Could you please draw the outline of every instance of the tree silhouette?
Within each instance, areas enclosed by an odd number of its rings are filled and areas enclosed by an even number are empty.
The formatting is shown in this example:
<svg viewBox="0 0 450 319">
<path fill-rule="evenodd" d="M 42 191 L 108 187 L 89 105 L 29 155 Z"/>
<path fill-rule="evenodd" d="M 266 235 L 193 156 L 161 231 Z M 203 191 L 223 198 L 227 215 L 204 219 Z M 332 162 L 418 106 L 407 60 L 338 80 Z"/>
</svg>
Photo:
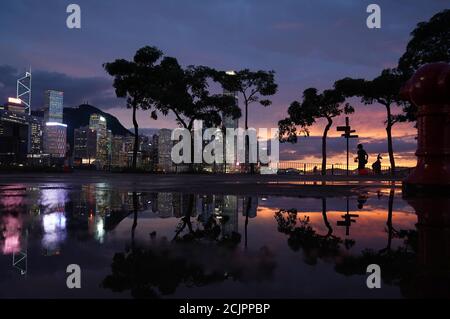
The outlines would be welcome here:
<svg viewBox="0 0 450 319">
<path fill-rule="evenodd" d="M 332 227 L 328 220 L 327 215 L 327 201 L 326 197 L 322 197 L 322 215 L 324 223 L 328 230 L 326 237 L 328 237 L 332 235 L 333 231 Z"/>
<path fill-rule="evenodd" d="M 328 233 L 325 235 L 318 234 L 311 226 L 309 216 L 305 216 L 301 219 L 298 218 L 296 209 L 284 210 L 283 209 L 275 213 L 275 218 L 278 225 L 278 231 L 287 235 L 288 237 L 288 244 L 291 249 L 295 251 L 302 249 L 306 263 L 313 265 L 317 263 L 318 258 L 328 259 L 329 258 L 333 258 L 341 255 L 341 246 L 344 242 L 342 239 L 336 236 L 332 235 L 332 229 L 326 217 L 326 212 L 322 214 L 325 224 L 328 229 Z M 326 206 L 322 209 L 326 210 Z"/>
<path fill-rule="evenodd" d="M 234 98 L 220 94 L 212 94 L 209 90 L 209 81 L 212 77 L 215 71 L 213 69 L 203 66 L 188 66 L 185 70 L 180 66 L 176 58 L 170 57 L 165 57 L 157 69 L 158 79 L 156 83 L 155 107 L 165 115 L 171 112 L 175 115 L 177 123 L 182 127 L 191 130 L 195 120 L 203 120 L 207 127 L 218 126 L 221 122 L 221 114 L 232 116 L 234 118 L 241 117 L 240 109 L 235 104 Z"/>
<path fill-rule="evenodd" d="M 114 255 L 111 267 L 112 273 L 104 278 L 101 284 L 103 288 L 110 289 L 115 292 L 122 292 L 130 290 L 133 298 L 157 298 L 174 293 L 181 284 L 190 287 L 203 286 L 228 280 L 243 282 L 265 280 L 271 277 L 276 266 L 271 252 L 265 246 L 257 252 L 248 252 L 244 254 L 237 248 L 241 239 L 240 234 L 234 233 L 229 236 L 220 237 L 221 232 L 220 225 L 213 216 L 205 224 L 203 228 L 194 229 L 190 220 L 194 207 L 194 195 L 189 195 L 188 207 L 175 230 L 175 238 L 169 243 L 163 238 L 158 240 L 155 233 L 151 233 L 151 244 L 135 243 L 132 235 L 132 246 L 124 252 L 119 252 Z M 188 233 L 184 235 L 181 234 L 187 225 Z M 135 228 L 133 222 L 132 234 Z"/>
<path fill-rule="evenodd" d="M 208 67 L 202 66 L 189 66 L 184 69 L 180 66 L 176 58 L 170 57 L 165 57 L 161 62 L 157 69 L 157 78 L 154 84 L 155 89 L 154 100 L 155 108 L 164 115 L 171 113 L 175 115 L 177 123 L 180 127 L 193 131 L 194 120 L 203 120 L 205 127 L 216 127 L 222 122 L 222 116 L 230 116 L 233 118 L 237 118 L 241 116 L 241 112 L 233 97 L 221 94 L 213 94 L 210 92 L 209 83 L 216 71 Z M 195 152 L 191 152 L 192 160 Z"/>
<path fill-rule="evenodd" d="M 272 104 L 272 101 L 268 99 L 263 99 L 260 97 L 267 97 L 276 94 L 278 87 L 274 79 L 275 71 L 250 71 L 248 68 L 240 71 L 231 73 L 222 71 L 214 73 L 214 79 L 220 83 L 224 89 L 230 92 L 237 92 L 241 94 L 245 110 L 245 130 L 248 130 L 249 112 L 249 106 L 253 103 L 258 103 L 263 106 L 266 107 Z M 247 134 L 246 139 L 246 163 L 249 162 L 248 154 L 249 146 L 249 139 Z M 251 163 L 249 172 L 254 173 L 254 164 Z"/>
<path fill-rule="evenodd" d="M 391 168 L 391 173 L 395 175 L 395 162 L 392 135 L 392 128 L 401 118 L 392 114 L 392 107 L 402 105 L 406 103 L 400 99 L 399 93 L 404 81 L 400 72 L 395 69 L 385 69 L 379 76 L 370 81 L 359 79 L 345 78 L 335 82 L 335 88 L 342 92 L 348 97 L 358 96 L 365 105 L 378 103 L 384 106 L 386 110 L 386 127 L 388 150 Z"/>
<path fill-rule="evenodd" d="M 288 110 L 289 117 L 283 120 L 279 121 L 279 137 L 281 142 L 286 142 L 297 143 L 297 130 L 296 126 L 300 126 L 302 131 L 309 136 L 309 127 L 315 123 L 318 119 L 326 119 L 327 123 L 324 129 L 322 140 L 322 167 L 321 174 L 326 176 L 327 150 L 327 146 L 326 141 L 328 133 L 333 123 L 333 119 L 343 113 L 348 114 L 353 113 L 354 109 L 349 103 L 345 103 L 345 96 L 338 90 L 334 89 L 326 90 L 319 94 L 316 88 L 308 88 L 303 93 L 303 102 L 296 101 L 292 102 Z"/>
<path fill-rule="evenodd" d="M 450 9 L 446 9 L 434 15 L 429 21 L 418 23 L 416 27 L 411 33 L 411 37 L 412 37 L 407 46 L 406 51 L 399 60 L 398 67 L 408 78 L 412 76 L 415 71 L 421 66 L 427 63 L 436 62 L 450 62 Z"/>
<path fill-rule="evenodd" d="M 408 80 L 419 67 L 427 63 L 438 62 L 450 62 L 450 9 L 446 9 L 434 15 L 429 21 L 418 23 L 416 27 L 411 33 L 411 39 L 408 44 L 405 52 L 399 60 L 398 68 L 403 74 L 404 81 Z M 404 115 L 399 119 L 402 121 L 416 121 L 417 107 L 411 103 L 405 103 L 403 107 Z"/>
<path fill-rule="evenodd" d="M 139 146 L 139 127 L 136 116 L 137 109 L 149 109 L 152 105 L 152 84 L 155 79 L 155 64 L 164 54 L 156 47 L 145 46 L 137 51 L 132 61 L 128 61 L 124 59 L 118 59 L 113 62 L 102 64 L 107 73 L 114 77 L 114 86 L 117 97 L 126 98 L 127 104 L 127 108 L 132 108 L 132 118 L 135 138 L 133 152 L 132 168 L 136 170 L 137 158 L 137 154 Z M 153 112 L 151 117 L 156 118 L 156 113 Z"/>
<path fill-rule="evenodd" d="M 392 246 L 392 240 L 396 235 L 398 238 L 398 232 L 394 229 L 392 221 L 393 213 L 393 206 L 395 193 L 395 189 L 391 188 L 389 195 L 388 204 L 388 216 L 386 224 L 387 228 L 388 238 L 388 240 L 386 248 L 381 251 L 390 251 Z"/>
</svg>

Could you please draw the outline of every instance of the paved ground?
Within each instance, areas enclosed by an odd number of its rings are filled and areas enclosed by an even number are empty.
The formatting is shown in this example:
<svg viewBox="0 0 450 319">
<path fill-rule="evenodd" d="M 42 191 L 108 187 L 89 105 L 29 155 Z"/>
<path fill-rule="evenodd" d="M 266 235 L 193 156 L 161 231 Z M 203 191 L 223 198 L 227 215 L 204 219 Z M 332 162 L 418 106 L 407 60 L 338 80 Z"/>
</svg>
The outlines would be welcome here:
<svg viewBox="0 0 450 319">
<path fill-rule="evenodd" d="M 312 196 L 338 196 L 351 195 L 369 189 L 394 186 L 400 188 L 400 181 L 389 177 L 360 177 L 332 176 L 270 175 L 224 175 L 195 175 L 191 174 L 173 175 L 141 174 L 128 174 L 86 171 L 77 171 L 69 174 L 53 173 L 0 173 L 0 187 L 4 188 L 29 186 L 54 187 L 76 187 L 80 185 L 96 183 L 101 187 L 116 188 L 133 191 L 163 191 L 203 193 L 261 195 Z"/>
</svg>

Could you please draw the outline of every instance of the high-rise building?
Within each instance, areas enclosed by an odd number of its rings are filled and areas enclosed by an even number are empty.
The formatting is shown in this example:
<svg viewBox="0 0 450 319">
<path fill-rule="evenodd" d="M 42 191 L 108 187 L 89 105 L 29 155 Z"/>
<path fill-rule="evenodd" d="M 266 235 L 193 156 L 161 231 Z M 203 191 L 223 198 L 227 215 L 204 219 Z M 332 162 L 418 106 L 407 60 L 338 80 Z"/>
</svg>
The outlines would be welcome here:
<svg viewBox="0 0 450 319">
<path fill-rule="evenodd" d="M 20 99 L 10 97 L 9 99 L 8 97 L 8 102 L 6 106 L 6 109 L 11 112 L 20 113 L 25 113 L 25 108 Z"/>
<path fill-rule="evenodd" d="M 29 153 L 33 155 L 39 154 L 43 153 L 44 148 L 43 148 L 44 126 L 44 122 L 43 124 L 42 118 L 35 117 L 31 117 L 29 123 L 30 127 L 29 128 L 30 132 Z"/>
<path fill-rule="evenodd" d="M 12 112 L 5 110 L 0 110 L 0 165 L 17 165 L 25 163 L 28 150 L 28 116 L 25 114 Z"/>
<path fill-rule="evenodd" d="M 233 119 L 232 116 L 222 114 L 222 128 L 224 133 L 223 135 L 224 141 L 223 146 L 224 144 L 224 162 L 222 170 L 224 173 L 235 172 L 238 170 L 237 141 L 237 137 L 234 138 L 234 143 L 232 143 L 227 139 L 226 132 L 227 129 L 234 129 L 234 130 L 239 128 L 239 118 Z M 236 92 L 232 92 L 224 90 L 222 95 L 230 96 L 234 98 L 236 105 L 238 105 L 238 97 Z M 233 152 L 233 158 L 231 162 L 227 162 L 227 158 L 226 154 L 232 154 L 229 152 Z"/>
<path fill-rule="evenodd" d="M 63 124 L 63 92 L 51 90 L 47 90 L 45 93 L 45 100 L 44 119 L 45 123 L 43 143 L 44 145 L 44 153 L 50 154 L 54 158 L 64 158 L 66 154 L 67 128 L 67 125 Z"/>
<path fill-rule="evenodd" d="M 45 124 L 43 144 L 44 144 L 44 153 L 50 154 L 53 158 L 64 158 L 66 155 L 67 128 L 67 125 L 61 123 L 51 122 L 46 122 Z"/>
<path fill-rule="evenodd" d="M 98 114 L 91 114 L 89 124 L 89 128 L 96 131 L 97 135 L 96 163 L 97 168 L 102 169 L 110 164 L 111 146 L 111 141 L 112 135 L 110 131 L 108 131 L 106 118 Z"/>
<path fill-rule="evenodd" d="M 112 138 L 111 149 L 111 166 L 114 167 L 118 168 L 122 168 L 127 166 L 127 153 L 125 147 L 126 146 L 125 139 L 123 136 L 113 136 Z"/>
<path fill-rule="evenodd" d="M 64 93 L 60 91 L 50 90 L 46 90 L 44 98 L 45 105 L 44 118 L 45 122 L 63 123 L 63 99 Z"/>
<path fill-rule="evenodd" d="M 74 148 L 73 157 L 76 164 L 81 165 L 89 165 L 95 162 L 97 154 L 97 132 L 87 126 L 74 129 Z"/>
<path fill-rule="evenodd" d="M 106 118 L 98 114 L 92 114 L 90 115 L 89 124 L 89 128 L 95 130 L 96 130 L 100 128 L 106 130 L 107 128 L 107 123 Z"/>
<path fill-rule="evenodd" d="M 23 76 L 17 80 L 17 86 L 16 96 L 17 100 L 20 100 L 26 114 L 31 115 L 31 105 L 32 89 L 31 91 L 32 83 L 32 79 L 31 68 L 29 71 L 25 72 L 24 76 Z"/>
<path fill-rule="evenodd" d="M 41 118 L 29 115 L 19 99 L 9 98 L 6 105 L 6 109 L 0 110 L 0 151 L 4 164 L 25 164 L 26 158 L 30 155 L 34 156 L 43 152 L 43 123 Z"/>
<path fill-rule="evenodd" d="M 171 157 L 171 153 L 173 142 L 171 139 L 172 130 L 168 129 L 162 129 L 159 131 L 158 146 L 158 170 L 162 172 L 171 172 L 175 171 L 175 167 L 172 161 Z"/>
<path fill-rule="evenodd" d="M 158 166 L 158 144 L 159 136 L 156 134 L 155 133 L 152 137 L 152 142 L 151 153 L 152 169 L 153 171 L 157 170 Z"/>
</svg>

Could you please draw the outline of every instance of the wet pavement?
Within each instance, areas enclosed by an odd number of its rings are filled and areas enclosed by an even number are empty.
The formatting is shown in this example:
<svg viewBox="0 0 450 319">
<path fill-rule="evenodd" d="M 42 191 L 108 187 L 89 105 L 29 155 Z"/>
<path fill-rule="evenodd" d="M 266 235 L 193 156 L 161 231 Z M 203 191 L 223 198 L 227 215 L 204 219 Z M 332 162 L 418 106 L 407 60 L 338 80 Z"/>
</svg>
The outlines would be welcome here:
<svg viewBox="0 0 450 319">
<path fill-rule="evenodd" d="M 298 195 L 281 195 L 266 188 L 263 194 L 214 191 L 214 186 L 204 187 L 204 192 L 157 191 L 145 184 L 140 191 L 140 183 L 119 181 L 89 183 L 52 180 L 48 182 L 5 183 L 0 186 L 0 297 L 5 298 L 128 298 L 132 297 L 169 298 L 395 298 L 440 295 L 448 296 L 449 251 L 448 228 L 439 214 L 448 211 L 448 199 L 433 199 L 431 206 L 421 200 L 403 200 L 398 183 L 366 183 L 340 191 L 321 192 L 319 187 L 332 188 L 332 186 L 314 185 L 308 190 L 293 183 Z M 66 284 L 68 264 L 79 264 L 82 272 L 82 288 L 70 290 Z M 382 288 L 370 290 L 366 284 L 368 264 L 377 264 L 381 266 Z M 430 220 L 428 209 L 432 209 L 434 218 Z"/>
</svg>

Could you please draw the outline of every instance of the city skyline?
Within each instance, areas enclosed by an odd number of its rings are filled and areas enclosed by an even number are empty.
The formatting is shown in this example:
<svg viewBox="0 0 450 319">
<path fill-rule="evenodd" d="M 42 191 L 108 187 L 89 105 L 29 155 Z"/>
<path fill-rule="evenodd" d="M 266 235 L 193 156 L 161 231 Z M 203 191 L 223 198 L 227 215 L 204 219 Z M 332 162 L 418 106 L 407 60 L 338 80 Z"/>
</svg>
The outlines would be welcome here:
<svg viewBox="0 0 450 319">
<path fill-rule="evenodd" d="M 87 102 L 117 117 L 125 127 L 132 128 L 131 118 L 123 100 L 115 97 L 111 79 L 102 68 L 102 63 L 120 57 L 130 59 L 138 47 L 149 44 L 158 46 L 169 55 L 177 57 L 183 65 L 200 64 L 226 70 L 243 68 L 275 70 L 280 92 L 273 97 L 273 105 L 267 108 L 252 106 L 251 127 L 276 127 L 277 121 L 283 118 L 290 103 L 300 98 L 302 90 L 314 86 L 320 89 L 328 88 L 335 80 L 346 76 L 372 78 L 378 74 L 382 68 L 395 66 L 405 47 L 416 24 L 429 18 L 446 7 L 444 1 L 435 0 L 427 3 L 416 1 L 411 5 L 378 1 L 383 10 L 383 24 L 381 30 L 370 30 L 365 27 L 367 1 L 324 1 L 318 7 L 293 1 L 284 1 L 282 6 L 268 10 L 269 2 L 245 3 L 234 1 L 214 5 L 203 1 L 193 4 L 155 2 L 151 5 L 135 0 L 125 7 L 119 2 L 109 2 L 107 15 L 101 5 L 79 0 L 83 15 L 82 30 L 65 29 L 65 2 L 51 1 L 44 9 L 31 2 L 27 4 L 5 3 L 0 18 L 0 49 L 0 99 L 4 100 L 11 95 L 17 75 L 31 65 L 35 84 L 32 104 L 34 109 L 43 107 L 43 90 L 52 89 L 65 91 L 66 108 Z M 355 114 L 349 116 L 352 124 L 365 144 L 372 158 L 386 150 L 384 122 L 386 113 L 381 105 L 365 106 L 357 101 Z M 311 162 L 320 162 L 320 135 L 325 122 L 319 121 L 311 130 L 311 139 L 301 139 L 302 143 L 282 146 L 282 160 L 294 159 Z M 414 166 L 415 137 L 416 131 L 411 123 L 396 125 L 393 131 L 395 146 L 400 165 Z M 173 128 L 177 125 L 171 115 L 154 120 L 140 111 L 140 128 Z M 330 132 L 330 162 L 344 162 L 343 142 L 333 128 Z M 37 16 L 49 17 L 47 24 L 37 27 Z M 10 27 L 16 18 L 24 18 L 21 26 Z M 127 23 L 113 24 L 123 14 Z M 340 116 L 334 125 L 342 125 L 345 117 Z M 33 47 L 33 52 L 26 49 L 26 45 Z M 330 28 L 334 38 L 330 42 Z M 143 12 L 155 18 L 150 20 Z M 204 23 L 212 24 L 206 29 Z M 197 14 L 205 19 L 196 19 Z"/>
</svg>

